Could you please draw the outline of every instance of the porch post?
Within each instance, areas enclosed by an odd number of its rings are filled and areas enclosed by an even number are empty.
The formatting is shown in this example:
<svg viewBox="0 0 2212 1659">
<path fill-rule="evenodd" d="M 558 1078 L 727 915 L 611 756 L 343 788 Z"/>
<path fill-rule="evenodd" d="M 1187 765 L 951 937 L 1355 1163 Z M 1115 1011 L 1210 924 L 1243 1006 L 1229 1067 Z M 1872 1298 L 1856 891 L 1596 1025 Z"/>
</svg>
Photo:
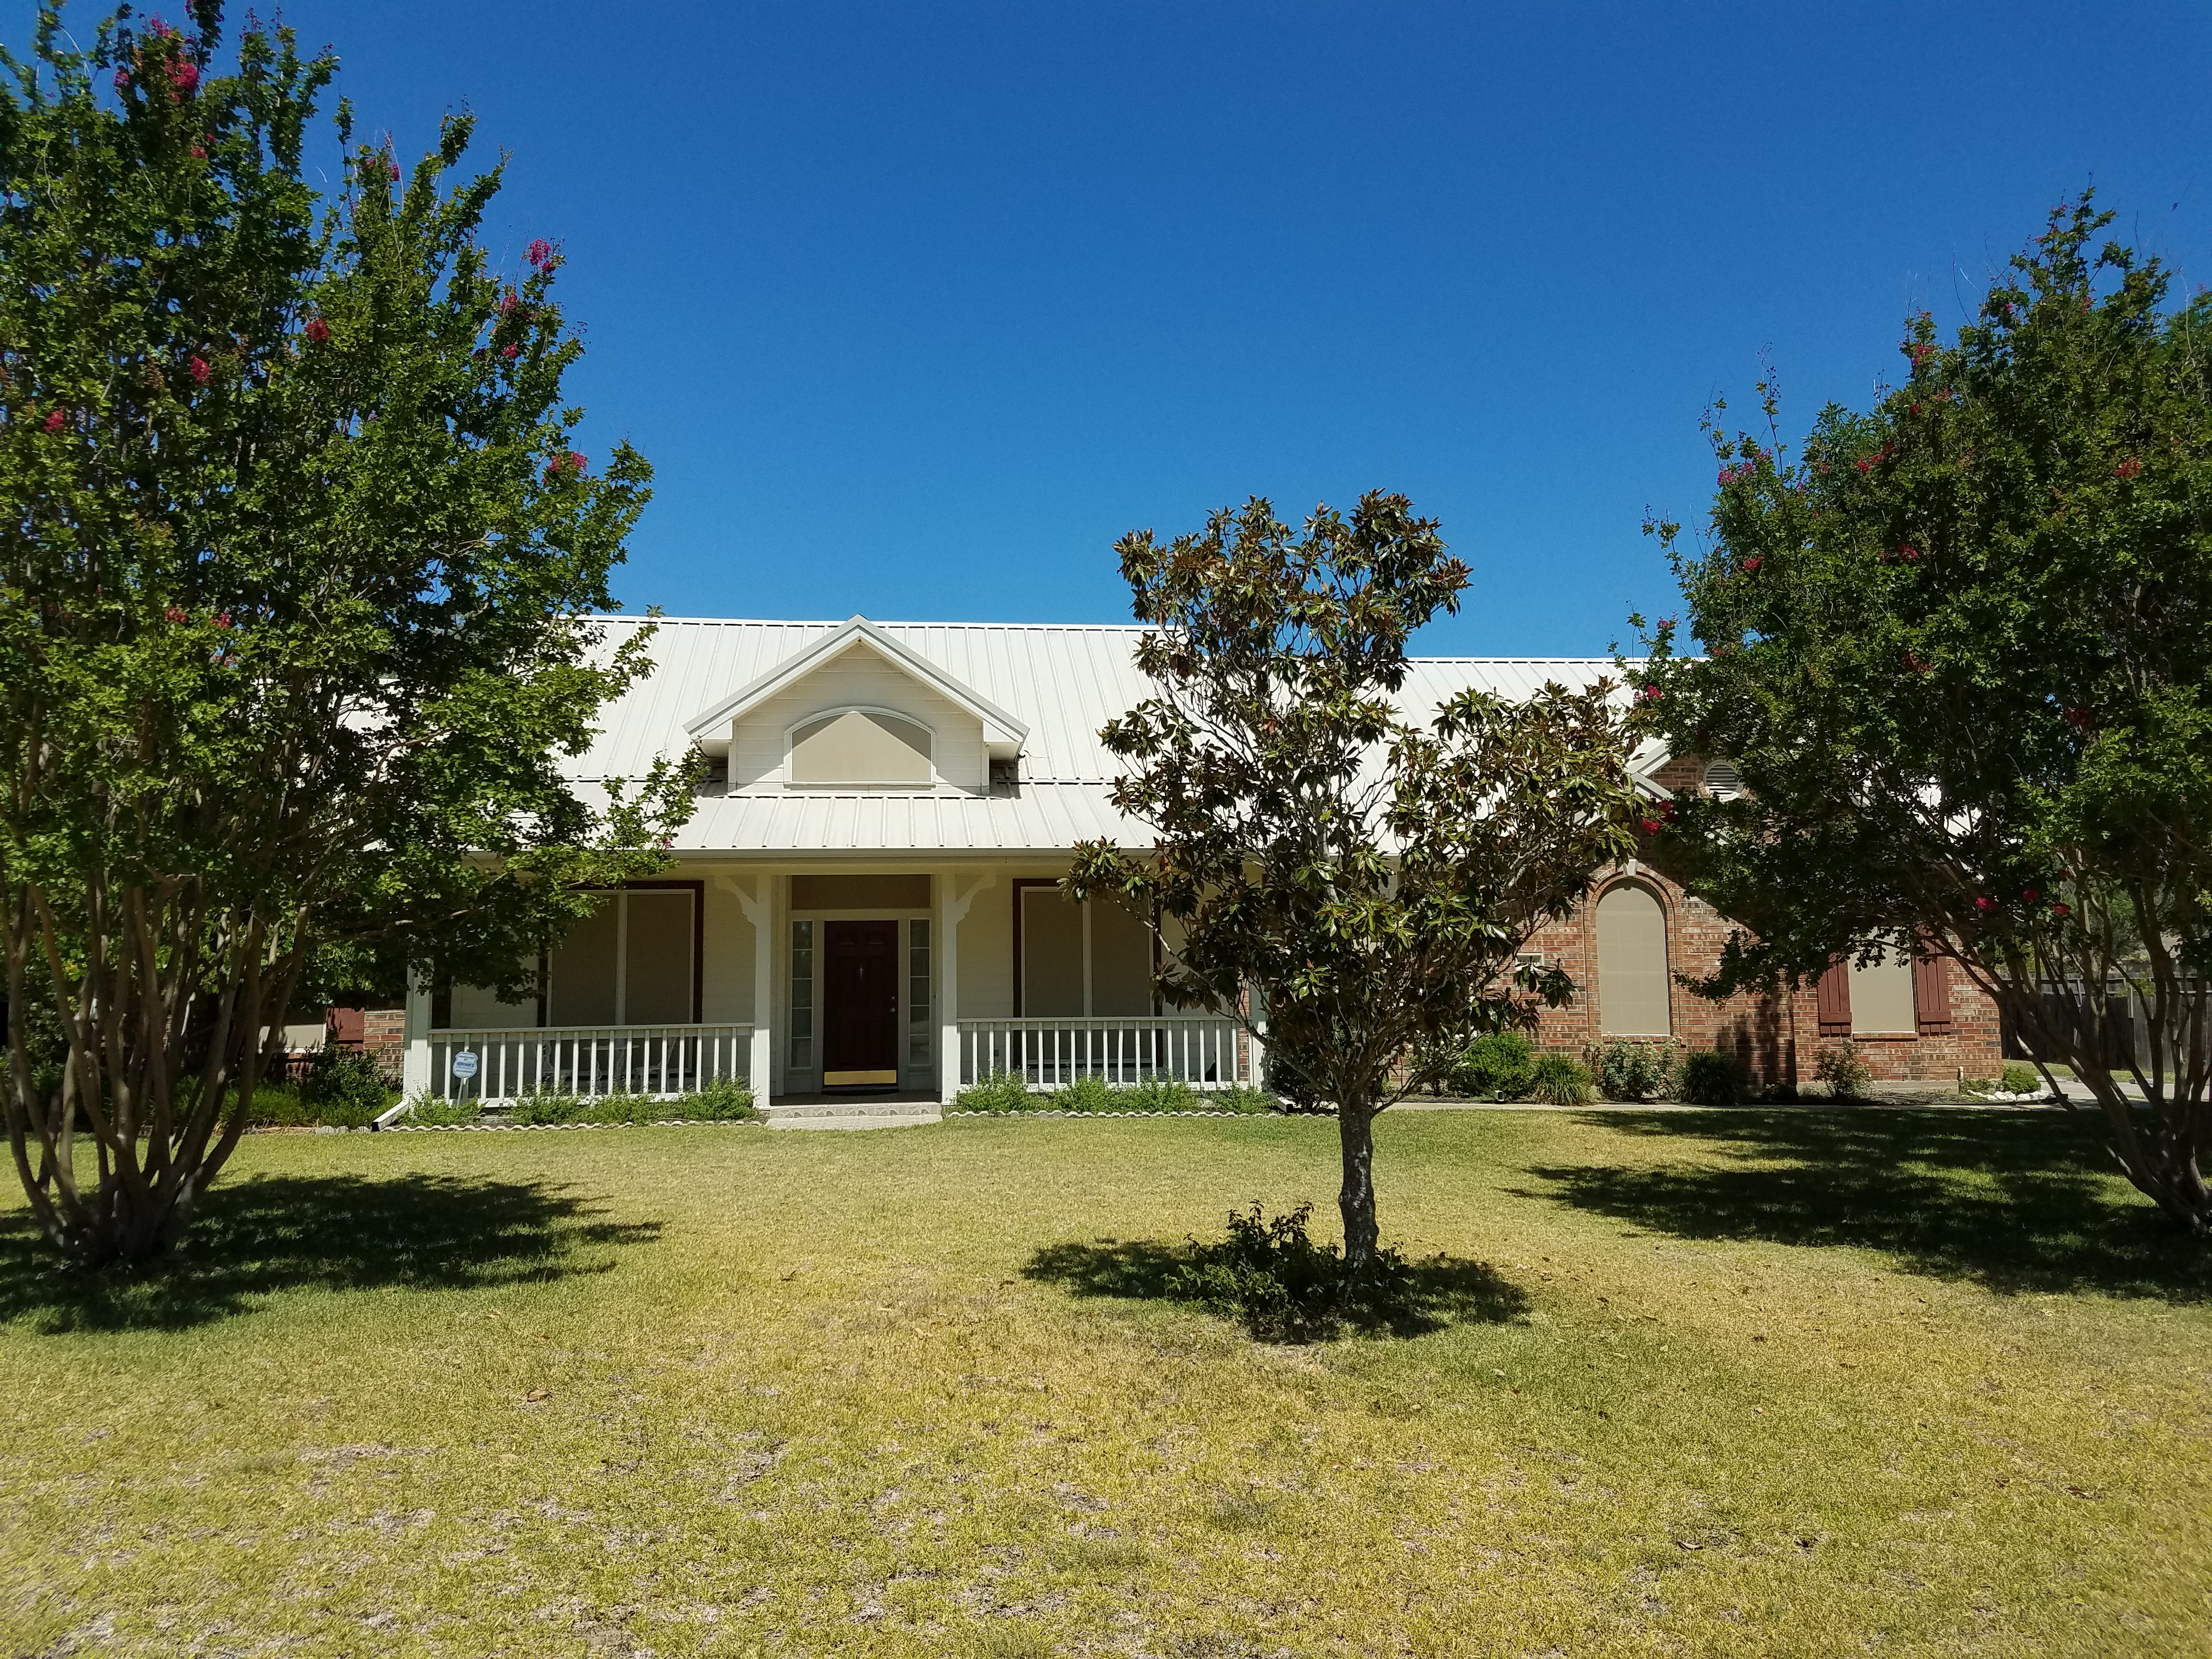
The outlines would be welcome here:
<svg viewBox="0 0 2212 1659">
<path fill-rule="evenodd" d="M 757 1107 L 764 1109 L 770 1102 L 773 1081 L 773 996 L 775 951 L 775 875 L 764 872 L 757 877 L 750 892 L 741 883 L 726 877 L 721 878 L 735 896 L 754 933 L 752 1033 L 749 1047 L 749 1086 Z"/>
<path fill-rule="evenodd" d="M 404 1097 L 410 1098 L 429 1089 L 431 1061 L 428 1036 L 431 1016 L 431 997 L 428 984 L 419 973 L 409 973 L 404 1040 L 402 1085 Z"/>
<path fill-rule="evenodd" d="M 939 872 L 933 883 L 941 951 L 939 976 L 939 1049 L 941 1104 L 951 1106 L 961 1088 L 962 1058 L 960 1046 L 957 972 L 959 927 L 976 895 L 996 879 L 989 872 L 976 878 L 964 892 L 955 892 L 960 872 L 954 868 Z"/>
</svg>

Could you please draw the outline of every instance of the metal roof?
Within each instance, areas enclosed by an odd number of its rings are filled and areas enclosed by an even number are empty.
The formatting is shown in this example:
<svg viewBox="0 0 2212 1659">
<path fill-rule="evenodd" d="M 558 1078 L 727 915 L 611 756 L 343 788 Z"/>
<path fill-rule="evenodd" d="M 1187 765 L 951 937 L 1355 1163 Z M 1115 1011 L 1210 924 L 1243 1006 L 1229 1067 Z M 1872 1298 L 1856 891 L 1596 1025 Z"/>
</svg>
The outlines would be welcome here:
<svg viewBox="0 0 2212 1659">
<path fill-rule="evenodd" d="M 771 787 L 705 799 L 675 843 L 678 852 L 1048 851 L 1100 836 L 1140 845 L 1145 830 L 1114 811 L 1107 790 L 1123 769 L 1098 740 L 1098 728 L 1143 700 L 1152 689 L 1132 662 L 1139 625 L 878 623 L 869 627 L 936 668 L 984 703 L 1026 725 L 1018 793 L 986 798 L 954 793 L 788 792 Z M 653 670 L 603 713 L 600 737 L 569 769 L 578 780 L 642 776 L 656 757 L 690 746 L 687 726 L 851 626 L 850 623 L 659 617 L 649 647 Z M 1523 699 L 1550 681 L 1585 685 L 1615 671 L 1609 659 L 1417 658 L 1400 701 L 1409 718 L 1424 720 L 1446 697 L 1473 686 Z M 592 617 L 605 630 L 608 650 L 647 618 Z M 1638 756 L 1639 770 L 1655 763 L 1650 752 Z"/>
</svg>

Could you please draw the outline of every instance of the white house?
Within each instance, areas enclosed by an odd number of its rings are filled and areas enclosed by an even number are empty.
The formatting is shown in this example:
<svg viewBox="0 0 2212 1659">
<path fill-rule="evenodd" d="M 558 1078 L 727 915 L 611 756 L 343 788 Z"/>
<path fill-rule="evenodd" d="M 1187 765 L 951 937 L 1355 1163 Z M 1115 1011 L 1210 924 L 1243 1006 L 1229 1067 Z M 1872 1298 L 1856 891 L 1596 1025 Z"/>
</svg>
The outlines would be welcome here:
<svg viewBox="0 0 2212 1659">
<path fill-rule="evenodd" d="M 641 776 L 656 756 L 693 744 L 708 757 L 711 778 L 663 876 L 611 895 L 544 963 L 543 995 L 518 1006 L 469 986 L 417 989 L 407 1009 L 406 1087 L 499 1098 L 546 1086 L 676 1091 L 723 1075 L 747 1079 L 761 1102 L 860 1089 L 945 1100 L 977 1076 L 1011 1068 L 1044 1085 L 1088 1072 L 1120 1082 L 1165 1075 L 1207 1089 L 1255 1080 L 1258 1057 L 1232 1023 L 1155 1009 L 1148 933 L 1112 906 L 1068 904 L 1055 888 L 1076 842 L 1103 836 L 1140 846 L 1146 834 L 1110 804 L 1118 764 L 1097 734 L 1149 691 L 1132 662 L 1137 627 L 871 623 L 857 617 L 843 623 L 664 619 L 651 647 L 655 669 L 608 712 L 599 741 L 576 769 L 580 780 Z M 1418 659 L 1402 698 L 1415 719 L 1471 684 L 1522 697 L 1548 679 L 1584 684 L 1611 668 L 1602 661 Z M 474 1056 L 474 1079 L 456 1082 L 454 1060 Z M 639 623 L 611 618 L 611 636 Z"/>
</svg>

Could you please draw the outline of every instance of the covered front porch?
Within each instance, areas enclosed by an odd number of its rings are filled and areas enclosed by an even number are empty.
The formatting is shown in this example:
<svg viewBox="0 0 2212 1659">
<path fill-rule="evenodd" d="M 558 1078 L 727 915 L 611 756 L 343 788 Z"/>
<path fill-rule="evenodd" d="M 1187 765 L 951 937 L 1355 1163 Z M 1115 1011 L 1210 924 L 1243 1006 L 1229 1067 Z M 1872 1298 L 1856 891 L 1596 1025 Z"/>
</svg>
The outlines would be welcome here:
<svg viewBox="0 0 2212 1659">
<path fill-rule="evenodd" d="M 1016 860 L 918 867 L 689 861 L 668 878 L 607 894 L 599 908 L 537 966 L 535 998 L 509 1002 L 479 987 L 418 985 L 409 1000 L 405 1082 L 409 1093 L 496 1103 L 540 1092 L 682 1094 L 723 1083 L 742 1083 L 761 1104 L 904 1096 L 951 1103 L 963 1087 L 1009 1074 L 1039 1092 L 1091 1077 L 1116 1088 L 1168 1079 L 1204 1092 L 1257 1083 L 1260 1048 L 1233 1020 L 1157 1007 L 1151 992 L 1154 947 L 1147 928 L 1115 907 L 1069 903 L 1056 885 L 1064 865 Z"/>
</svg>

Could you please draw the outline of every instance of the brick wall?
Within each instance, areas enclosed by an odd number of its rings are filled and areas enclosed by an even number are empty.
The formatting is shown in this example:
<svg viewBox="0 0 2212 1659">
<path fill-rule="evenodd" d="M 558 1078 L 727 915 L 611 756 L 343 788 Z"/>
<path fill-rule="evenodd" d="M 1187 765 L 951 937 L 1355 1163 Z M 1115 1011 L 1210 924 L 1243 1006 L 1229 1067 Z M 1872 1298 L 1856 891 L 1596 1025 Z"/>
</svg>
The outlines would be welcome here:
<svg viewBox="0 0 2212 1659">
<path fill-rule="evenodd" d="M 1669 973 L 1702 975 L 1714 970 L 1734 923 L 1689 893 L 1664 868 L 1639 859 L 1601 879 L 1581 910 L 1534 938 L 1529 945 L 1566 970 L 1579 987 L 1576 1002 L 1568 1008 L 1542 1011 L 1535 1038 L 1540 1047 L 1580 1055 L 1585 1048 L 1603 1040 L 1596 1000 L 1595 903 L 1608 887 L 1621 880 L 1638 883 L 1658 897 L 1665 915 Z M 1698 997 L 1677 983 L 1669 985 L 1673 1036 L 1692 1049 L 1717 1048 L 1736 1054 L 1755 1080 L 1763 1084 L 1812 1080 L 1820 1045 L 1816 992 L 1811 988 L 1775 998 L 1743 994 L 1717 1002 Z M 1996 1076 L 2002 1066 L 1997 1009 L 1953 966 L 1948 969 L 1951 1030 L 1947 1036 L 1855 1036 L 1849 1039 L 1880 1081 L 1953 1081 L 1962 1067 L 1968 1077 Z M 1659 782 L 1675 792 L 1701 788 L 1704 763 L 1693 756 L 1672 760 L 1656 775 Z"/>
</svg>

